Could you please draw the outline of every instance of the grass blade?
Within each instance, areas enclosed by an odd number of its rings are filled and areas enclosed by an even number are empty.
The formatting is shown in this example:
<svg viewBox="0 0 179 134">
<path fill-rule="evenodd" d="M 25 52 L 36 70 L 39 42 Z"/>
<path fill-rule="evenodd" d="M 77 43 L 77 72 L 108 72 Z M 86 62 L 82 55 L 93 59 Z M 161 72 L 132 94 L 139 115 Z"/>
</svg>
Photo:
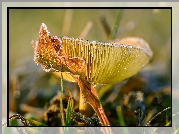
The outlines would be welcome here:
<svg viewBox="0 0 179 134">
<path fill-rule="evenodd" d="M 25 119 L 28 120 L 30 124 L 32 124 L 36 126 L 46 126 L 48 125 L 44 124 L 32 119 Z"/>
<path fill-rule="evenodd" d="M 62 126 L 65 126 L 65 119 L 64 121 L 65 117 L 64 119 L 63 105 L 62 96 L 63 98 L 63 77 L 61 73 L 61 83 L 60 96 L 60 108 L 61 118 Z"/>
<path fill-rule="evenodd" d="M 116 108 L 118 119 L 121 127 L 122 126 L 126 126 L 124 120 L 122 112 L 122 110 L 121 106 L 117 106 Z"/>
<path fill-rule="evenodd" d="M 69 97 L 67 108 L 66 117 L 66 126 L 71 126 L 71 116 L 74 104 L 74 101 L 72 97 Z"/>
<path fill-rule="evenodd" d="M 120 10 L 118 11 L 120 12 L 118 12 L 114 26 L 109 36 L 110 41 L 111 40 L 114 40 L 119 26 L 123 15 L 123 11 L 125 10 L 122 9 Z"/>
<path fill-rule="evenodd" d="M 126 126 L 125 122 L 124 121 L 122 110 L 121 106 L 117 106 L 116 108 L 118 119 L 121 127 L 122 126 Z M 130 134 L 128 130 L 129 129 L 125 127 L 123 128 L 124 134 Z"/>
</svg>

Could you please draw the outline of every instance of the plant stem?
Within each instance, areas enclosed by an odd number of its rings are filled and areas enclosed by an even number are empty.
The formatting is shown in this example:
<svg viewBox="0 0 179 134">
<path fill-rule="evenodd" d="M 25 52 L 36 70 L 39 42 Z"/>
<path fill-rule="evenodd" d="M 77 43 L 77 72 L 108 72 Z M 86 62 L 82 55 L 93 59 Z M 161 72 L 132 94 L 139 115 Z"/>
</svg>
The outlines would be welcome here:
<svg viewBox="0 0 179 134">
<path fill-rule="evenodd" d="M 102 25 L 107 36 L 108 37 L 109 37 L 111 29 L 106 19 L 106 16 L 102 14 L 102 16 L 101 14 L 99 18 Z"/>
<path fill-rule="evenodd" d="M 126 126 L 124 120 L 121 106 L 117 106 L 116 108 L 118 119 L 121 127 L 122 126 Z M 124 127 L 123 129 L 124 133 L 125 134 L 130 134 L 127 128 Z"/>
<path fill-rule="evenodd" d="M 124 120 L 121 106 L 117 106 L 116 108 L 118 119 L 121 127 L 122 126 L 126 126 Z"/>
<path fill-rule="evenodd" d="M 71 114 L 73 110 L 74 104 L 72 96 L 70 96 L 68 100 L 67 108 L 66 117 L 66 126 L 71 126 Z"/>
<path fill-rule="evenodd" d="M 60 108 L 61 118 L 62 126 L 65 126 L 65 121 L 64 118 L 65 120 L 63 109 L 63 100 L 62 102 L 63 94 L 63 77 L 61 73 L 61 83 L 60 96 Z"/>
<path fill-rule="evenodd" d="M 121 11 L 120 9 L 117 15 L 115 23 L 111 32 L 109 36 L 110 41 L 111 40 L 114 40 L 119 26 L 120 24 L 120 22 L 122 18 L 123 12 L 123 8 Z"/>
<path fill-rule="evenodd" d="M 101 99 L 105 93 L 111 89 L 113 85 L 112 84 L 109 84 L 105 85 L 98 93 L 100 101 Z"/>
<path fill-rule="evenodd" d="M 82 96 L 82 92 L 80 89 L 80 93 L 79 106 L 79 112 L 87 117 L 91 117 L 92 116 L 94 112 L 92 107 L 87 103 L 86 102 L 84 99 L 83 94 Z"/>
<path fill-rule="evenodd" d="M 102 106 L 97 95 L 97 92 L 94 90 L 96 90 L 94 84 L 90 83 L 86 80 L 82 79 L 79 77 L 72 76 L 74 77 L 74 78 L 77 82 L 80 88 L 80 90 L 84 97 L 86 102 L 90 104 L 93 108 L 93 109 L 97 115 L 103 127 L 104 126 L 110 126 L 110 124 L 106 116 Z M 106 127 L 105 130 L 108 134 L 110 134 L 112 131 L 110 127 Z"/>
</svg>

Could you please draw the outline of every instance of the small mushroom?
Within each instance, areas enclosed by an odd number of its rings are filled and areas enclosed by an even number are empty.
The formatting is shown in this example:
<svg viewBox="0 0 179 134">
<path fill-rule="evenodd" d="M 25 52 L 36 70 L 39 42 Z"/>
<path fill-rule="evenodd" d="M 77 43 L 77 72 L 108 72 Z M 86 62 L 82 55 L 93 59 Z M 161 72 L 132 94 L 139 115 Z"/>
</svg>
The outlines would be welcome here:
<svg viewBox="0 0 179 134">
<path fill-rule="evenodd" d="M 146 42 L 142 39 L 134 37 L 125 38 L 115 43 L 108 43 L 96 41 L 89 41 L 77 38 L 71 38 L 64 36 L 58 38 L 57 36 L 50 36 L 50 35 L 45 24 L 42 23 L 39 34 L 40 34 L 38 39 L 33 46 L 34 48 L 34 61 L 38 64 L 40 64 L 45 71 L 49 72 L 64 72 L 71 75 L 73 79 L 77 82 L 84 97 L 88 103 L 92 106 L 94 110 L 98 115 L 103 125 L 110 125 L 105 115 L 99 100 L 96 92 L 94 88 L 96 84 L 110 84 L 119 82 L 135 74 L 141 70 L 149 61 L 152 56 L 152 52 L 150 48 Z"/>
</svg>

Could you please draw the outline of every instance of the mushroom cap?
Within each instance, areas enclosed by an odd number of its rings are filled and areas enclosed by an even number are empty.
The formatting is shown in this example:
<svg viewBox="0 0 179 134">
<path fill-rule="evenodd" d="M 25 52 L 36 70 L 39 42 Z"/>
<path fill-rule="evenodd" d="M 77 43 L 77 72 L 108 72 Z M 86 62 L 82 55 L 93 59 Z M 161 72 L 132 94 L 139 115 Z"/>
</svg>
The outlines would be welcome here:
<svg viewBox="0 0 179 134">
<path fill-rule="evenodd" d="M 72 58 L 73 57 L 79 57 L 83 58 L 86 62 L 87 66 L 87 77 L 90 82 L 93 82 L 97 84 L 107 84 L 116 83 L 121 81 L 135 74 L 141 70 L 149 61 L 152 56 L 152 52 L 148 45 L 143 39 L 135 37 L 128 37 L 123 39 L 116 43 L 107 43 L 103 42 L 95 41 L 90 42 L 85 40 L 66 37 L 61 37 L 63 44 L 64 49 L 67 55 Z"/>
<path fill-rule="evenodd" d="M 34 59 L 36 63 L 41 64 L 43 68 L 47 70 L 47 66 L 51 71 L 56 72 L 60 71 L 65 72 L 65 67 L 63 67 L 64 70 L 60 70 L 62 65 L 57 65 L 58 60 L 56 60 L 60 53 L 61 56 L 66 55 L 70 58 L 79 58 L 84 60 L 86 64 L 86 77 L 88 81 L 97 84 L 110 84 L 119 82 L 139 72 L 149 61 L 152 56 L 152 52 L 148 44 L 143 39 L 135 37 L 130 37 L 124 38 L 115 43 L 108 43 L 96 41 L 90 41 L 77 38 L 72 38 L 65 36 L 58 38 L 55 36 L 49 36 L 49 33 L 45 24 L 42 24 L 40 31 L 40 35 L 38 40 L 34 46 L 35 50 L 35 54 Z M 37 58 L 44 52 L 50 55 L 45 57 L 50 57 L 50 67 L 44 63 L 49 61 L 37 60 Z M 51 39 L 55 39 L 57 45 L 54 46 L 53 40 Z M 36 51 L 38 47 L 38 52 Z M 71 75 L 76 75 L 75 73 Z M 44 46 L 44 42 L 46 42 L 45 44 Z M 51 51 L 51 56 L 50 54 Z M 43 52 L 42 51 L 43 48 Z"/>
</svg>

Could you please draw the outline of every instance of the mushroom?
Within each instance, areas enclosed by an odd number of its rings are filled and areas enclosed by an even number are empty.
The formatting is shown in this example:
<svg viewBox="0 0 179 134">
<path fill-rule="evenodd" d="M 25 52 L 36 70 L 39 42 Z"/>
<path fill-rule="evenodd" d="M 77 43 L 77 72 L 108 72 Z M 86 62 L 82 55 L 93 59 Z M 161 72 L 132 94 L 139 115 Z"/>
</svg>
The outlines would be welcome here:
<svg viewBox="0 0 179 134">
<path fill-rule="evenodd" d="M 90 41 L 77 38 L 72 38 L 65 36 L 59 37 L 50 35 L 45 24 L 42 23 L 39 34 L 40 34 L 38 39 L 33 46 L 34 48 L 34 61 L 38 64 L 40 64 L 45 71 L 50 72 L 64 72 L 71 76 L 78 84 L 81 92 L 85 100 L 91 105 L 98 116 L 100 120 L 102 125 L 106 126 L 110 125 L 98 97 L 95 87 L 96 84 L 110 84 L 119 82 L 135 74 L 141 70 L 149 61 L 152 56 L 152 52 L 149 46 L 143 39 L 135 37 L 131 37 L 125 38 L 115 43 L 108 43 L 96 41 Z"/>
</svg>

